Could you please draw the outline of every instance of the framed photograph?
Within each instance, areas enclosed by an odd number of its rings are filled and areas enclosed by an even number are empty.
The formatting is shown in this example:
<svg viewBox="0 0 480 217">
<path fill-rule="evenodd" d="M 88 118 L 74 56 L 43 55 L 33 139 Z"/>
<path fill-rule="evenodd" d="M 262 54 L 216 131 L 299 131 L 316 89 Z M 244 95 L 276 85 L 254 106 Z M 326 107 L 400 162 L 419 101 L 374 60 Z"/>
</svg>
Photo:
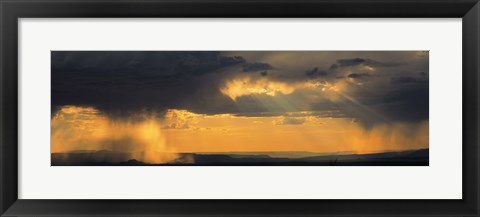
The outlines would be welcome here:
<svg viewBox="0 0 480 217">
<path fill-rule="evenodd" d="M 44 0 L 0 0 L 1 23 L 0 186 L 0 216 L 370 216 L 388 215 L 407 216 L 479 216 L 478 156 L 479 40 L 480 4 L 475 0 L 354 1 L 330 0 L 295 1 L 285 0 L 263 1 L 175 1 L 153 0 L 142 1 Z"/>
</svg>

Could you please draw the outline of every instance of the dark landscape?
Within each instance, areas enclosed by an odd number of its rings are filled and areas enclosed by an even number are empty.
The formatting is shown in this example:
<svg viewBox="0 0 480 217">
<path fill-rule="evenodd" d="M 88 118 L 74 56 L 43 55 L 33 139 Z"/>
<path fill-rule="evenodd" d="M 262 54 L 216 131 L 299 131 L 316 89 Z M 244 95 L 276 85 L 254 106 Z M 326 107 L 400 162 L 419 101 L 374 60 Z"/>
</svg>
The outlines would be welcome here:
<svg viewBox="0 0 480 217">
<path fill-rule="evenodd" d="M 105 150 L 97 151 L 75 151 L 67 153 L 51 153 L 51 166 L 160 166 L 259 166 L 429 166 L 429 149 L 421 149 L 408 151 L 375 153 L 371 154 L 349 154 L 347 153 L 324 155 L 318 153 L 304 152 L 296 152 L 290 153 L 291 157 L 281 157 L 287 156 L 290 152 L 278 152 L 216 153 L 180 153 L 178 159 L 172 162 L 163 164 L 150 164 L 129 158 L 130 154 L 122 152 L 117 152 Z"/>
</svg>

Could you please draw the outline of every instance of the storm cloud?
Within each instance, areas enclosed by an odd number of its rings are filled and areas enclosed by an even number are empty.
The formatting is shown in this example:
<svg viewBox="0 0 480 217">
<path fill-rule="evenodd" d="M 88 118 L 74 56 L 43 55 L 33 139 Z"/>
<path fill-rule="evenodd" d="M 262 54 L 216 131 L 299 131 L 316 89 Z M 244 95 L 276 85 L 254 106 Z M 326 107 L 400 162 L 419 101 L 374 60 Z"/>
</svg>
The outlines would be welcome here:
<svg viewBox="0 0 480 217">
<path fill-rule="evenodd" d="M 349 67 L 361 65 L 369 66 L 388 67 L 392 67 L 404 65 L 406 63 L 400 62 L 382 62 L 370 59 L 359 58 L 357 57 L 358 58 L 344 59 L 340 59 L 330 66 L 330 69 L 336 69 L 345 67 Z"/>
<path fill-rule="evenodd" d="M 52 114 L 64 105 L 91 106 L 107 115 L 119 118 L 128 117 L 140 111 L 163 114 L 167 109 L 181 109 L 200 114 L 232 114 L 240 116 L 251 116 L 256 114 L 264 116 L 283 114 L 291 112 L 309 111 L 323 117 L 330 114 L 332 118 L 345 117 L 354 119 L 367 127 L 380 123 L 399 122 L 419 122 L 428 119 L 428 56 L 422 51 L 393 51 L 389 52 L 371 51 L 367 52 L 345 51 L 340 52 L 328 51 L 236 51 L 228 52 L 206 51 L 51 51 L 52 87 Z M 283 124 L 300 124 L 301 117 L 289 119 Z"/>
</svg>

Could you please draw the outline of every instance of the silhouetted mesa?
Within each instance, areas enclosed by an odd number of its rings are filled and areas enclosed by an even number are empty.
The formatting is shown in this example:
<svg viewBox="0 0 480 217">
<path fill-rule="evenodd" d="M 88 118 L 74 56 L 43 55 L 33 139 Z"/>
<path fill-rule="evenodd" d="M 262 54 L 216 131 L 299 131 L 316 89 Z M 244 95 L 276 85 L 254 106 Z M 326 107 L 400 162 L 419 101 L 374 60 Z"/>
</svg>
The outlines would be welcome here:
<svg viewBox="0 0 480 217">
<path fill-rule="evenodd" d="M 169 163 L 159 164 L 151 164 L 139 161 L 135 159 L 131 159 L 129 153 L 104 150 L 96 151 L 77 151 L 65 153 L 51 153 L 51 165 L 54 166 L 429 166 L 429 149 L 420 149 L 407 151 L 366 154 L 333 154 L 329 155 L 306 152 L 304 153 L 296 153 L 292 152 L 292 157 L 283 157 L 288 156 L 289 152 L 282 152 L 220 153 L 180 153 L 178 159 Z"/>
</svg>

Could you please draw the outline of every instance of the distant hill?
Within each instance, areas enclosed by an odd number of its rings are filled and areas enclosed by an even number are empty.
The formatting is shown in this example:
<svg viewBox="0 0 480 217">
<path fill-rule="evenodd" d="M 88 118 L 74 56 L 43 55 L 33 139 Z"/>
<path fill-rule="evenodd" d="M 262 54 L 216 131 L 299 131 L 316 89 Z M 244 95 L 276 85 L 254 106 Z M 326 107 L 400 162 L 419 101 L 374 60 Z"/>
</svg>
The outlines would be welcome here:
<svg viewBox="0 0 480 217">
<path fill-rule="evenodd" d="M 104 150 L 96 151 L 76 151 L 65 153 L 51 153 L 51 166 L 157 166 L 161 165 L 166 166 L 429 166 L 429 149 L 415 150 L 396 152 L 390 152 L 367 154 L 329 154 L 329 155 L 307 152 L 295 152 L 291 153 L 287 152 L 243 152 L 221 153 L 180 153 L 179 157 L 176 161 L 165 164 L 150 164 L 133 159 L 131 159 L 129 153 Z"/>
<path fill-rule="evenodd" d="M 84 165 L 109 164 L 117 164 L 131 160 L 129 153 L 112 151 L 107 150 L 91 151 L 87 151 L 81 150 L 83 151 L 74 151 L 66 153 L 51 153 L 51 165 L 54 166 Z"/>
<path fill-rule="evenodd" d="M 335 152 L 321 153 L 309 152 L 289 151 L 281 151 L 277 152 L 222 152 L 202 152 L 196 153 L 194 154 L 201 155 L 226 155 L 230 156 L 234 158 L 241 157 L 250 157 L 259 156 L 275 158 L 291 158 L 289 159 L 297 158 L 301 158 L 318 156 L 339 155 L 343 155 L 352 154 L 352 152 Z"/>
</svg>

